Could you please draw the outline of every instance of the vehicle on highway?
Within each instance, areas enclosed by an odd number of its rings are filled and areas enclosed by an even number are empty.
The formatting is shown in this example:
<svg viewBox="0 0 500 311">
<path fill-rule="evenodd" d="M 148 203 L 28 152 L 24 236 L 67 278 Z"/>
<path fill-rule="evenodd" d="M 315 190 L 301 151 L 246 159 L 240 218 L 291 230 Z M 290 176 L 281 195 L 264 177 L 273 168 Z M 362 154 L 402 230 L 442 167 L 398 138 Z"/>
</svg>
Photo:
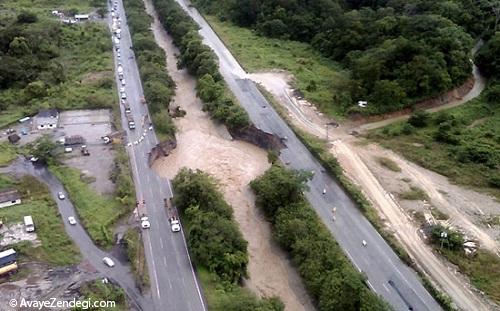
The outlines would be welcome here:
<svg viewBox="0 0 500 311">
<path fill-rule="evenodd" d="M 103 263 L 109 267 L 114 267 L 114 265 L 115 265 L 113 260 L 112 259 L 108 257 L 104 257 L 103 259 Z"/>
<path fill-rule="evenodd" d="M 127 97 L 126 93 L 124 92 L 121 93 L 121 98 L 124 99 L 128 98 Z"/>
<path fill-rule="evenodd" d="M 326 194 L 326 188 L 324 188 L 322 192 L 324 194 Z"/>
<path fill-rule="evenodd" d="M 134 129 L 136 128 L 134 119 L 133 118 L 129 113 L 127 116 L 127 120 L 129 129 L 133 130 Z"/>
<path fill-rule="evenodd" d="M 65 198 L 65 197 L 64 193 L 60 191 L 59 193 L 58 191 L 58 197 L 60 200 L 64 200 Z"/>
<path fill-rule="evenodd" d="M 175 216 L 174 216 L 169 219 L 171 226 L 172 233 L 173 232 L 179 232 L 181 228 L 179 219 Z"/>
<path fill-rule="evenodd" d="M 143 216 L 141 219 L 141 225 L 142 229 L 149 229 L 151 225 L 150 226 L 149 218 L 147 216 Z"/>
<path fill-rule="evenodd" d="M 117 58 L 121 58 L 121 54 L 118 50 L 117 53 Z"/>
<path fill-rule="evenodd" d="M 362 245 L 366 247 L 367 246 L 367 242 L 364 240 L 362 240 Z"/>
<path fill-rule="evenodd" d="M 77 225 L 75 224 L 77 223 L 75 218 L 73 216 L 69 216 L 68 219 L 69 224 L 73 225 Z"/>
<path fill-rule="evenodd" d="M 125 79 L 122 79 L 121 81 L 121 85 L 124 86 L 126 85 Z"/>
<path fill-rule="evenodd" d="M 121 93 L 125 92 L 125 87 L 120 87 L 120 91 Z"/>
</svg>

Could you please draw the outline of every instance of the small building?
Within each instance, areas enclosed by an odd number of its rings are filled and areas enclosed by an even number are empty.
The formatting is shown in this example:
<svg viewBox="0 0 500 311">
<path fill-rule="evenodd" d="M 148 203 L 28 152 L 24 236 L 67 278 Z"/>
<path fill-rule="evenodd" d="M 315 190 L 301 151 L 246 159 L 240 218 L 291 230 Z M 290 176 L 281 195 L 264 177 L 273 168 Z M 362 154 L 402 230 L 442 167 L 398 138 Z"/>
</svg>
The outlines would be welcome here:
<svg viewBox="0 0 500 311">
<path fill-rule="evenodd" d="M 37 128 L 42 130 L 45 129 L 53 129 L 57 127 L 59 116 L 58 111 L 55 109 L 51 109 L 47 110 L 40 110 L 35 119 L 35 123 Z"/>
<path fill-rule="evenodd" d="M 88 14 L 76 14 L 74 17 L 76 21 L 80 21 L 78 22 L 89 20 L 89 18 L 90 18 Z"/>
<path fill-rule="evenodd" d="M 74 135 L 74 136 L 65 137 L 64 140 L 64 145 L 68 146 L 73 145 L 81 145 L 85 144 L 85 140 L 82 136 L 78 135 Z"/>
<path fill-rule="evenodd" d="M 18 143 L 21 138 L 18 134 L 12 134 L 8 136 L 8 139 L 10 143 L 14 144 Z"/>
<path fill-rule="evenodd" d="M 21 204 L 21 196 L 19 192 L 17 190 L 13 189 L 7 189 L 5 190 L 1 190 L 0 193 L 0 208 L 2 208 L 18 204 Z"/>
</svg>

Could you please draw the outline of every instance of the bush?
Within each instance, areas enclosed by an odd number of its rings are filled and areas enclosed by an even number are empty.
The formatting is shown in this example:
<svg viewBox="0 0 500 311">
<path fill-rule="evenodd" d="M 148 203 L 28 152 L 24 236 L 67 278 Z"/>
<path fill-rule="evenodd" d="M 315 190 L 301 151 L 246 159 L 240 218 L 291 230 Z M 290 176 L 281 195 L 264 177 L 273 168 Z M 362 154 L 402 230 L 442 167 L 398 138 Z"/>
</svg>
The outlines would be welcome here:
<svg viewBox="0 0 500 311">
<path fill-rule="evenodd" d="M 22 11 L 17 17 L 17 22 L 21 24 L 26 23 L 33 23 L 37 22 L 38 18 L 35 13 L 34 13 L 27 11 Z"/>
<path fill-rule="evenodd" d="M 412 114 L 408 120 L 409 124 L 415 127 L 420 128 L 427 126 L 428 122 L 430 118 L 430 114 L 427 112 L 423 110 L 419 110 Z"/>
<path fill-rule="evenodd" d="M 184 168 L 176 175 L 172 182 L 175 192 L 174 202 L 186 219 L 185 224 L 187 226 L 186 233 L 188 246 L 193 256 L 194 262 L 207 268 L 221 279 L 233 283 L 238 283 L 242 278 L 247 276 L 247 267 L 248 261 L 247 244 L 233 218 L 231 207 L 225 202 L 213 178 L 199 170 L 195 171 Z"/>
</svg>

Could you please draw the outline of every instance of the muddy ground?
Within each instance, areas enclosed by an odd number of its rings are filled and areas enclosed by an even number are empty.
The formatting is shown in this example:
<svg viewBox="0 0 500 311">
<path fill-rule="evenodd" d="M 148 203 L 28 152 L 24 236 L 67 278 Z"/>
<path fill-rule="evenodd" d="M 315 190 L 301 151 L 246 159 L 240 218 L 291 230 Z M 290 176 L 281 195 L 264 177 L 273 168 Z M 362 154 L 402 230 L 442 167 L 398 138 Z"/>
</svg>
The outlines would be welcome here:
<svg viewBox="0 0 500 311">
<path fill-rule="evenodd" d="M 288 310 L 314 310 L 300 279 L 283 251 L 273 243 L 269 224 L 254 204 L 255 199 L 249 187 L 249 182 L 264 172 L 269 166 L 266 152 L 253 145 L 239 141 L 233 141 L 224 126 L 215 124 L 206 113 L 202 111 L 202 104 L 196 96 L 195 81 L 185 70 L 179 70 L 176 66 L 177 60 L 174 55 L 177 51 L 173 45 L 170 38 L 163 30 L 156 17 L 153 28 L 156 40 L 166 52 L 169 73 L 177 85 L 176 96 L 170 106 L 179 106 L 187 112 L 186 116 L 175 120 L 177 128 L 177 147 L 168 157 L 155 161 L 154 168 L 161 176 L 172 178 L 180 168 L 185 167 L 202 170 L 214 176 L 220 183 L 220 187 L 228 203 L 233 207 L 235 219 L 239 224 L 245 239 L 249 242 L 249 279 L 245 282 L 247 286 L 260 296 L 279 296 Z M 152 13 L 151 3 L 146 1 L 148 12 Z"/>
</svg>

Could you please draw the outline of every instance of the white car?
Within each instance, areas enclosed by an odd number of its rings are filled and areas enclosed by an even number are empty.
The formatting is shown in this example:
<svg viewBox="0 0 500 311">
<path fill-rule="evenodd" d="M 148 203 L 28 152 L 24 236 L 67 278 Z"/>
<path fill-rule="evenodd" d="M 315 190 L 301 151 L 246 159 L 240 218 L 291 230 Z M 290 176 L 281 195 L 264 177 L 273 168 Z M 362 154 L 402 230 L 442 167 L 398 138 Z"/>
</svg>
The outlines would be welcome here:
<svg viewBox="0 0 500 311">
<path fill-rule="evenodd" d="M 73 216 L 69 216 L 68 219 L 69 224 L 73 225 L 77 225 L 75 224 L 77 223 L 75 218 Z"/>
<path fill-rule="evenodd" d="M 114 263 L 112 259 L 108 257 L 104 257 L 103 259 L 103 263 L 109 267 L 114 267 L 115 264 Z"/>
<path fill-rule="evenodd" d="M 148 217 L 145 216 L 141 218 L 141 227 L 144 229 L 149 229 L 151 225 L 150 224 Z"/>
<path fill-rule="evenodd" d="M 121 58 L 121 54 L 118 50 L 117 54 L 117 58 Z"/>
<path fill-rule="evenodd" d="M 120 87 L 120 92 L 125 92 L 125 87 Z"/>
<path fill-rule="evenodd" d="M 124 86 L 125 86 L 126 82 L 125 83 L 125 79 L 122 79 L 121 81 L 121 85 Z"/>
<path fill-rule="evenodd" d="M 122 92 L 121 94 L 121 98 L 124 99 L 128 98 L 127 97 L 125 92 Z"/>
<path fill-rule="evenodd" d="M 65 196 L 63 192 L 58 192 L 58 197 L 60 200 L 64 200 L 65 198 Z"/>
<path fill-rule="evenodd" d="M 172 232 L 179 232 L 181 228 L 180 229 L 180 224 L 179 220 L 175 219 L 176 220 L 171 220 L 171 228 Z"/>
</svg>

